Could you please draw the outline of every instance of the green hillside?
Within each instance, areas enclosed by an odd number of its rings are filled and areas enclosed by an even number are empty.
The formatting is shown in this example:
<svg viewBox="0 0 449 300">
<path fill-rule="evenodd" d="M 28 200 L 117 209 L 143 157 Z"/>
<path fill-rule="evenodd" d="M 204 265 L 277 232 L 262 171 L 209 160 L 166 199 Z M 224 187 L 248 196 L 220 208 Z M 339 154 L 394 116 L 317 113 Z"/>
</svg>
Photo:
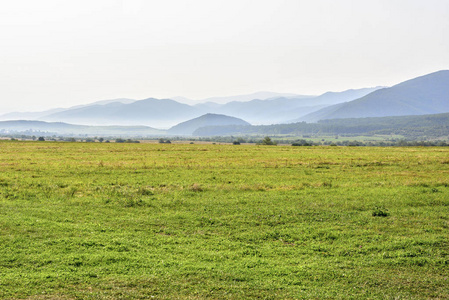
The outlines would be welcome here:
<svg viewBox="0 0 449 300">
<path fill-rule="evenodd" d="M 322 120 L 317 123 L 307 123 L 303 122 L 290 124 L 284 124 L 264 126 L 226 126 L 206 127 L 198 129 L 194 134 L 201 136 L 251 135 L 253 134 L 264 135 L 277 135 L 286 134 L 299 136 L 306 134 L 320 135 L 349 134 L 358 134 L 363 135 L 376 134 L 396 134 L 411 138 L 433 137 L 434 138 L 441 137 L 448 138 L 449 132 L 449 113 L 441 114 L 417 116 L 384 117 L 376 118 L 362 118 Z"/>
</svg>

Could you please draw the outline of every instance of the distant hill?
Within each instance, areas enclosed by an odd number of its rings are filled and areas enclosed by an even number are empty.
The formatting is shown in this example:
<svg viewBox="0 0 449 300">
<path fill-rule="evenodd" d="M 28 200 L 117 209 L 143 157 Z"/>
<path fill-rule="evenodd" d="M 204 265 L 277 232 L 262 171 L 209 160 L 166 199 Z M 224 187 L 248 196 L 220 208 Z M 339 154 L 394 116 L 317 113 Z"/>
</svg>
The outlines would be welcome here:
<svg viewBox="0 0 449 300">
<path fill-rule="evenodd" d="M 0 115 L 0 120 L 5 120 L 3 121 L 12 120 L 35 120 L 50 114 L 61 112 L 67 110 L 64 108 L 54 108 L 56 109 L 45 110 L 47 111 L 31 112 L 13 112 Z"/>
<path fill-rule="evenodd" d="M 112 103 L 117 102 L 125 104 L 129 104 L 137 101 L 139 101 L 135 99 L 123 98 L 118 98 L 116 99 L 106 100 L 102 100 L 94 102 L 90 104 L 84 105 L 80 105 L 81 108 L 83 106 L 98 105 L 96 104 L 103 105 Z"/>
<path fill-rule="evenodd" d="M 302 97 L 280 97 L 263 100 L 259 99 L 255 99 L 250 101 L 235 101 L 216 107 L 209 105 L 207 108 L 208 112 L 212 112 L 222 114 L 234 116 L 248 121 L 254 124 L 265 124 L 286 123 L 299 117 L 318 110 L 324 107 L 337 103 L 350 101 L 356 99 L 380 88 L 379 86 L 374 88 L 366 88 L 353 90 L 349 90 L 341 92 L 328 92 L 322 95 L 308 98 Z"/>
<path fill-rule="evenodd" d="M 202 127 L 209 126 L 214 126 L 237 125 L 251 125 L 251 124 L 241 119 L 224 115 L 214 114 L 209 113 L 194 119 L 183 122 L 169 129 L 167 133 L 174 135 L 190 135 L 196 130 Z"/>
<path fill-rule="evenodd" d="M 301 95 L 290 93 L 282 93 L 263 91 L 255 92 L 255 93 L 240 95 L 229 96 L 213 97 L 203 99 L 199 100 L 194 100 L 183 97 L 178 96 L 169 98 L 182 103 L 194 105 L 209 102 L 213 102 L 219 104 L 225 104 L 234 101 L 244 101 L 242 102 L 250 101 L 256 99 L 264 100 L 272 98 L 286 97 L 305 98 L 310 98 L 315 96 L 305 95 Z"/>
<path fill-rule="evenodd" d="M 317 123 L 310 123 L 302 122 L 290 124 L 265 125 L 253 126 L 216 126 L 202 127 L 196 130 L 192 135 L 203 136 L 219 136 L 242 135 L 294 135 L 298 136 L 305 135 L 314 135 L 318 136 L 333 135 L 373 135 L 377 134 L 386 135 L 399 135 L 411 139 L 419 139 L 440 138 L 447 139 L 449 130 L 449 113 L 440 114 L 409 116 L 381 117 L 365 118 L 335 119 L 322 120 Z"/>
<path fill-rule="evenodd" d="M 403 82 L 392 87 L 377 90 L 363 97 L 347 103 L 329 107 L 327 107 L 300 118 L 296 121 L 302 121 L 313 122 L 325 119 L 350 118 L 375 117 L 392 116 L 417 115 L 433 114 L 449 112 L 449 70 L 443 70 Z"/>
<path fill-rule="evenodd" d="M 127 136 L 131 137 L 142 136 L 156 136 L 165 134 L 165 131 L 160 130 L 145 126 L 96 126 L 76 125 L 59 122 L 27 121 L 20 120 L 18 121 L 0 121 L 0 133 L 7 134 L 16 133 L 28 135 L 43 135 L 45 136 L 50 135 L 73 136 L 85 135 L 90 136 Z"/>
<path fill-rule="evenodd" d="M 143 125 L 161 128 L 167 128 L 185 120 L 195 118 L 208 113 L 213 113 L 237 117 L 254 124 L 266 124 L 287 123 L 294 119 L 333 104 L 352 100 L 376 89 L 375 87 L 367 89 L 351 90 L 341 92 L 329 92 L 319 96 L 307 96 L 295 95 L 295 97 L 285 97 L 293 94 L 287 94 L 267 92 L 261 92 L 248 95 L 243 95 L 232 97 L 223 97 L 229 100 L 236 99 L 252 99 L 248 101 L 234 101 L 224 104 L 208 102 L 191 105 L 186 104 L 170 99 L 158 99 L 150 98 L 142 100 L 136 100 L 124 98 L 99 101 L 84 105 L 33 113 L 16 113 L 0 116 L 0 120 L 38 120 L 52 122 L 63 122 L 82 125 Z M 253 99 L 258 96 L 265 99 Z M 263 97 L 277 96 L 267 99 Z"/>
<path fill-rule="evenodd" d="M 125 98 L 118 98 L 116 99 L 106 100 L 102 100 L 87 104 L 74 106 L 67 108 L 58 108 L 37 112 L 13 112 L 0 115 L 0 120 L 36 120 L 43 117 L 65 111 L 70 110 L 96 105 L 103 105 L 117 102 L 118 103 L 128 104 L 137 101 L 137 100 Z"/>
<path fill-rule="evenodd" d="M 379 86 L 370 88 L 351 89 L 340 92 L 327 92 L 321 95 L 314 98 L 313 103 L 316 105 L 328 105 L 337 104 L 354 100 L 369 94 L 377 90 L 384 88 L 386 88 L 382 86 Z"/>
<path fill-rule="evenodd" d="M 150 98 L 143 100 L 135 101 L 129 104 L 116 102 L 103 105 L 93 105 L 64 111 L 48 115 L 40 119 L 46 121 L 63 121 L 77 124 L 94 125 L 140 125 L 165 126 L 187 119 L 199 116 L 203 113 L 198 109 L 189 105 L 180 103 L 170 99 L 159 99 Z"/>
<path fill-rule="evenodd" d="M 355 135 L 387 135 L 402 136 L 408 139 L 447 139 L 449 130 L 449 113 L 440 114 L 407 116 L 337 119 L 329 119 L 320 121 L 316 123 L 307 123 L 303 122 L 291 124 L 263 125 L 253 126 L 240 119 L 221 115 L 207 114 L 198 118 L 181 123 L 167 131 L 155 129 L 147 126 L 96 126 L 76 125 L 59 122 L 25 121 L 0 121 L 0 134 L 5 135 L 15 134 L 33 136 L 67 136 L 74 137 L 78 136 L 85 137 L 101 136 L 106 137 L 159 137 L 169 135 L 219 136 L 240 135 L 293 135 L 300 136 L 304 135 L 319 136 L 332 135 L 344 135 L 348 136 Z"/>
</svg>

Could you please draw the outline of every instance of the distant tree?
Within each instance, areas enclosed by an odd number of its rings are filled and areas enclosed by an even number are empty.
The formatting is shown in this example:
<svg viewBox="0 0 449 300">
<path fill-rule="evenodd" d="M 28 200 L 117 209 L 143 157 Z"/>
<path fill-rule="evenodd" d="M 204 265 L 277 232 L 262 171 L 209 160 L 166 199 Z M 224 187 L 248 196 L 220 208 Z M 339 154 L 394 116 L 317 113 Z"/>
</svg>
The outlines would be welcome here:
<svg viewBox="0 0 449 300">
<path fill-rule="evenodd" d="M 267 136 L 258 144 L 263 145 L 277 145 L 277 143 L 273 142 L 270 137 Z"/>
<path fill-rule="evenodd" d="M 311 141 L 309 142 L 303 139 L 301 139 L 297 141 L 293 143 L 292 142 L 292 146 L 312 146 L 313 144 L 313 142 Z"/>
<path fill-rule="evenodd" d="M 128 139 L 124 142 L 129 143 L 140 143 L 140 141 L 136 140 Z"/>
<path fill-rule="evenodd" d="M 165 143 L 169 144 L 172 142 L 170 140 L 161 138 L 159 139 L 159 143 Z"/>
<path fill-rule="evenodd" d="M 104 141 L 104 137 L 103 139 L 102 137 L 98 139 L 100 141 L 98 142 L 103 142 Z"/>
<path fill-rule="evenodd" d="M 117 143 L 123 143 L 126 141 L 123 139 L 119 138 L 114 141 Z"/>
<path fill-rule="evenodd" d="M 41 137 L 38 138 L 38 141 L 45 141 L 45 138 L 41 136 Z"/>
<path fill-rule="evenodd" d="M 239 141 L 235 140 L 234 142 L 233 140 L 233 145 L 240 145 L 241 143 Z"/>
</svg>

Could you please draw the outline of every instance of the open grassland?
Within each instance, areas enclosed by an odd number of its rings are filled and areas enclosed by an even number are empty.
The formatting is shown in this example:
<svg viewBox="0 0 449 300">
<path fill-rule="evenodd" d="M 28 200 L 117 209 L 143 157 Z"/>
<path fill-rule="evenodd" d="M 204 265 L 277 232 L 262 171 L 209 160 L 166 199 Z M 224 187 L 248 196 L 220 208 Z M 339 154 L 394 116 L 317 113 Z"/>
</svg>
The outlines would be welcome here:
<svg viewBox="0 0 449 300">
<path fill-rule="evenodd" d="M 168 299 L 235 299 L 254 298 L 277 299 L 449 299 L 449 148 L 316 147 L 149 144 L 132 144 L 4 142 L 0 144 L 0 298 L 53 299 L 126 299 L 145 298 Z"/>
</svg>

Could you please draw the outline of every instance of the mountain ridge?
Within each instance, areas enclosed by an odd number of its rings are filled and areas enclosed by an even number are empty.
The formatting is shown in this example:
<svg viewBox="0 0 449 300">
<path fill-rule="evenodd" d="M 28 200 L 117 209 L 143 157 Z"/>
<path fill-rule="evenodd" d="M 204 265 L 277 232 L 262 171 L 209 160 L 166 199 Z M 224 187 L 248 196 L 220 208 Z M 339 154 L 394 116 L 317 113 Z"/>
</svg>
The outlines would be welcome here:
<svg viewBox="0 0 449 300">
<path fill-rule="evenodd" d="M 285 123 L 291 120 L 320 109 L 325 106 L 335 103 L 352 100 L 361 94 L 365 94 L 377 88 L 365 88 L 338 92 L 329 92 L 309 98 L 305 96 L 292 97 L 278 97 L 266 99 L 253 99 L 249 101 L 233 101 L 223 104 L 208 102 L 191 105 L 180 103 L 172 99 L 160 99 L 150 98 L 139 100 L 124 98 L 98 101 L 85 105 L 74 106 L 69 108 L 46 111 L 36 113 L 7 115 L 0 116 L 0 120 L 15 120 L 20 119 L 39 120 L 51 122 L 59 121 L 82 125 L 142 125 L 161 128 L 167 128 L 189 119 L 195 118 L 207 113 L 221 114 L 240 118 L 254 124 L 264 124 Z M 279 95 L 282 93 L 272 93 L 260 92 L 266 96 L 275 94 Z M 256 95 L 256 93 L 248 95 Z"/>
<path fill-rule="evenodd" d="M 327 107 L 297 119 L 299 121 L 315 122 L 319 120 L 328 119 L 351 118 L 376 117 L 414 115 L 432 114 L 449 112 L 449 70 L 442 70 L 436 72 L 410 79 L 388 88 L 379 89 L 360 98 L 349 102 L 331 107 Z"/>
<path fill-rule="evenodd" d="M 165 134 L 165 131 L 146 126 L 99 126 L 79 125 L 62 122 L 50 122 L 31 120 L 15 120 L 11 121 L 0 121 L 0 132 L 18 132 L 29 135 L 45 135 L 82 136 L 86 135 L 91 137 L 101 135 L 128 136 L 157 136 Z"/>
</svg>

